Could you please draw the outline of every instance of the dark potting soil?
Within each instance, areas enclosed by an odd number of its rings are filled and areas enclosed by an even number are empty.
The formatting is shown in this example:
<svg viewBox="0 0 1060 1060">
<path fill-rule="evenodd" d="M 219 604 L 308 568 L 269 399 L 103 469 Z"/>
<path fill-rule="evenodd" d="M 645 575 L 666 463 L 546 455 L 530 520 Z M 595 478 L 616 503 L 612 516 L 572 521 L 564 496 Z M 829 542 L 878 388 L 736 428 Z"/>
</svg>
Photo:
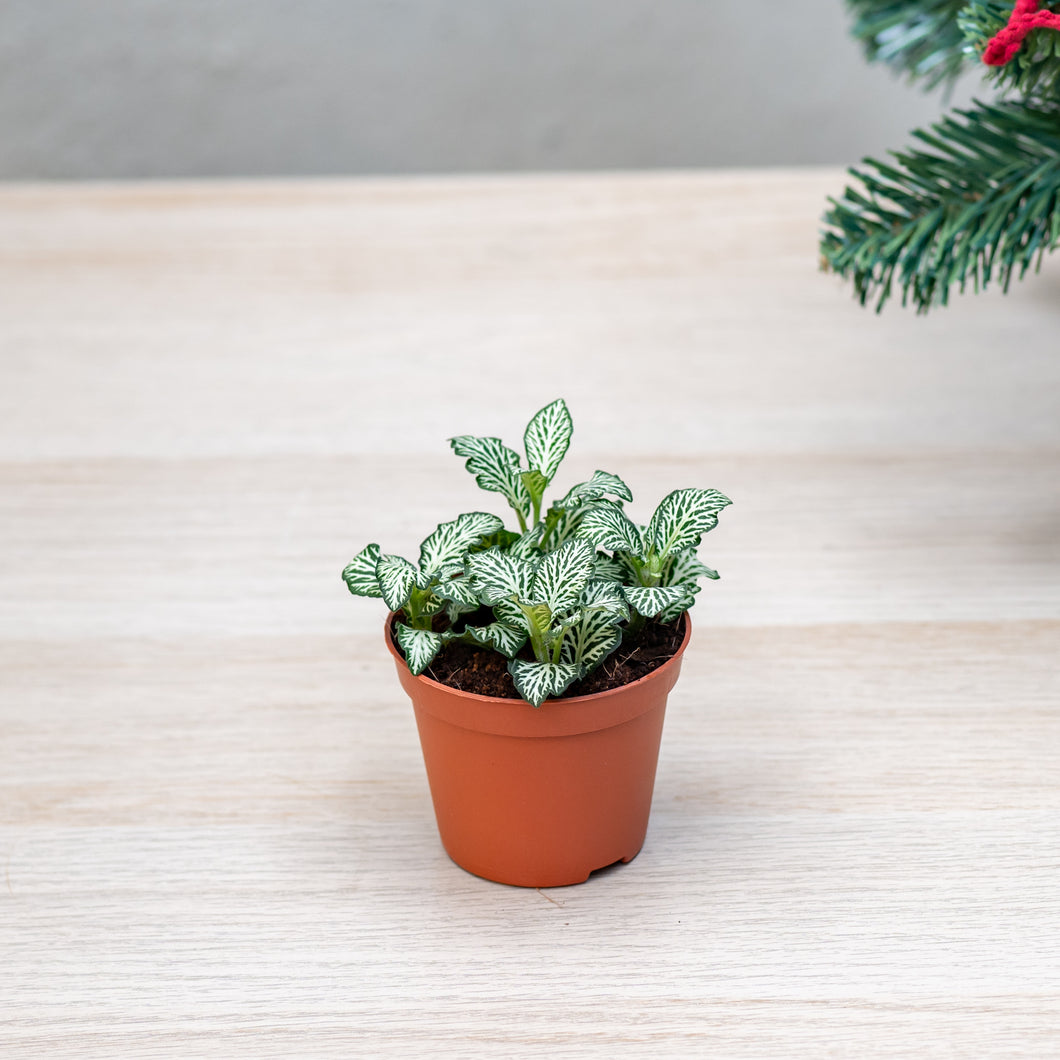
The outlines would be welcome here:
<svg viewBox="0 0 1060 1060">
<path fill-rule="evenodd" d="M 584 678 L 573 683 L 560 698 L 569 698 L 603 692 L 638 680 L 661 666 L 676 653 L 684 636 L 684 618 L 679 618 L 668 624 L 649 619 L 641 630 L 627 639 L 598 667 Z M 459 690 L 480 695 L 515 699 L 519 698 L 507 668 L 507 660 L 497 652 L 479 647 L 455 642 L 444 646 L 424 673 L 428 678 Z"/>
</svg>

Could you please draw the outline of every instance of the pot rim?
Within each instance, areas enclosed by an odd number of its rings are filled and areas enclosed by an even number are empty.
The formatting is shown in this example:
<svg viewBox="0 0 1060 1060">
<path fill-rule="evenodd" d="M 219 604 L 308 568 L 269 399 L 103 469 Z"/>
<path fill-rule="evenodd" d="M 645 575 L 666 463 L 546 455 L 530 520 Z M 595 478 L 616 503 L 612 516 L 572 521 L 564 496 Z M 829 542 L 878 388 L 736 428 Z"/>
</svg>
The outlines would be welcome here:
<svg viewBox="0 0 1060 1060">
<path fill-rule="evenodd" d="M 604 691 L 576 697 L 564 697 L 546 700 L 542 705 L 542 709 L 550 704 L 572 705 L 594 703 L 626 692 L 650 681 L 657 680 L 681 661 L 690 639 L 692 626 L 689 611 L 685 611 L 682 616 L 684 623 L 684 632 L 681 642 L 672 656 L 663 664 L 637 680 Z M 427 686 L 441 690 L 450 695 L 474 702 L 500 705 L 533 706 L 520 698 L 496 697 L 467 692 L 421 675 L 413 675 L 408 670 L 406 661 L 393 642 L 391 631 L 396 612 L 390 611 L 384 623 L 384 639 L 388 650 L 399 665 L 404 667 L 410 678 Z"/>
</svg>

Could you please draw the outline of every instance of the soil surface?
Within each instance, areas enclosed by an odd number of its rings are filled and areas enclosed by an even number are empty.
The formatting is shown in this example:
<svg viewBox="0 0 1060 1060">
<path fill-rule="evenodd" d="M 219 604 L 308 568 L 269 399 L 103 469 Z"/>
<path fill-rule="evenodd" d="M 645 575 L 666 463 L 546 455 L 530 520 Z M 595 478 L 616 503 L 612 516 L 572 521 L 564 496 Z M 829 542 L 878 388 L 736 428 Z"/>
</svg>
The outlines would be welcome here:
<svg viewBox="0 0 1060 1060">
<path fill-rule="evenodd" d="M 598 693 L 636 681 L 658 668 L 676 653 L 684 636 L 684 618 L 679 618 L 673 622 L 664 624 L 650 619 L 637 634 L 628 638 L 596 669 L 582 679 L 573 683 L 560 698 L 569 698 Z M 496 651 L 457 642 L 444 646 L 424 673 L 426 677 L 459 690 L 480 695 L 515 699 L 519 698 L 507 668 L 507 660 Z"/>
</svg>

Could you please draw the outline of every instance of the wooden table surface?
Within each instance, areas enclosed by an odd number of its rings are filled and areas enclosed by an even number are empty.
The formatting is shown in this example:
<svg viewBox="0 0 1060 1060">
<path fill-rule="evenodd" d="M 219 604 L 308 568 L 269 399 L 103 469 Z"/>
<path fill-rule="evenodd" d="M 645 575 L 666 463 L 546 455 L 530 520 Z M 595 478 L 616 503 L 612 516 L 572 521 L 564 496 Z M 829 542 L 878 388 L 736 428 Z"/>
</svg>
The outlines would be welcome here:
<svg viewBox="0 0 1060 1060">
<path fill-rule="evenodd" d="M 0 1052 L 2 1057 L 1055 1057 L 1060 1044 L 1060 260 L 1007 296 L 968 297 L 930 316 L 861 310 L 837 280 L 817 273 L 816 220 L 838 171 L 2 188 L 0 192 Z M 724 577 L 703 591 L 682 678 L 671 698 L 647 843 L 639 858 L 576 887 L 539 892 L 495 885 L 457 869 L 438 844 L 413 721 L 381 642 L 382 606 L 347 595 L 338 572 L 366 541 L 408 554 L 437 521 L 486 503 L 444 441 L 455 432 L 518 436 L 529 413 L 560 394 L 572 406 L 576 439 L 560 487 L 601 466 L 629 480 L 640 517 L 671 487 L 715 486 L 735 499 L 701 553 Z"/>
</svg>

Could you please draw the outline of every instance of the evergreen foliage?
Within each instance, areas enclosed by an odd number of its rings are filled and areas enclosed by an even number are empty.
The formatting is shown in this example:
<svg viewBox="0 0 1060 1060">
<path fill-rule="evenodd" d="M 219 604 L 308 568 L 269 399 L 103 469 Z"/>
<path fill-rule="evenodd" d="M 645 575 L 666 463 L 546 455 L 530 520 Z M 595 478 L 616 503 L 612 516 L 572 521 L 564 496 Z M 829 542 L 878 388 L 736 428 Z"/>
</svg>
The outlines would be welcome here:
<svg viewBox="0 0 1060 1060">
<path fill-rule="evenodd" d="M 869 61 L 881 61 L 923 83 L 929 88 L 951 81 L 962 72 L 970 61 L 957 17 L 965 6 L 965 0 L 848 0 L 848 6 L 855 18 L 851 33 L 862 42 Z"/>
<path fill-rule="evenodd" d="M 912 303 L 920 312 L 947 303 L 951 288 L 979 290 L 996 280 L 1006 291 L 1013 276 L 1021 278 L 1060 242 L 1060 32 L 1041 28 L 1028 35 L 1015 59 L 1003 67 L 981 67 L 1004 97 L 993 103 L 976 102 L 970 109 L 954 111 L 927 130 L 914 130 L 914 147 L 891 153 L 889 162 L 869 158 L 849 173 L 858 181 L 830 203 L 821 240 L 822 266 L 850 280 L 861 303 L 874 300 L 879 311 L 898 287 L 903 304 Z M 868 54 L 930 87 L 952 80 L 968 62 L 976 62 L 990 39 L 1007 24 L 1013 4 L 994 0 L 966 2 L 875 0 L 846 0 L 855 17 L 854 34 L 864 42 Z"/>
</svg>

